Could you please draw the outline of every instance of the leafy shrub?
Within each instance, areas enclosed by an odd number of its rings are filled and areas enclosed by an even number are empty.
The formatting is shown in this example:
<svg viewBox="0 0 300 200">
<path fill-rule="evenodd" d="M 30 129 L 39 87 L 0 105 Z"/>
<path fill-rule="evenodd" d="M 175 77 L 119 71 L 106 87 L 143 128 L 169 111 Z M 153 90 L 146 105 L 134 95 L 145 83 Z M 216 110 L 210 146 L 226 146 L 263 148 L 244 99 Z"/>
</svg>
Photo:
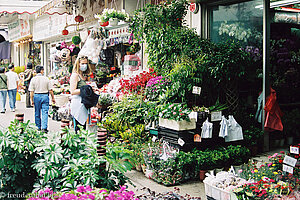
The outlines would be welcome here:
<svg viewBox="0 0 300 200">
<path fill-rule="evenodd" d="M 11 193 L 15 194 L 32 191 L 34 183 L 37 177 L 37 173 L 32 166 L 32 165 L 38 156 L 38 152 L 35 151 L 35 148 L 40 145 L 43 140 L 45 140 L 46 136 L 43 132 L 39 132 L 34 124 L 28 122 L 19 124 L 17 121 L 13 121 L 7 129 L 0 131 L 0 192 L 4 192 L 6 194 Z"/>
<path fill-rule="evenodd" d="M 34 187 L 37 188 L 43 188 L 47 187 L 56 190 L 74 189 L 79 185 L 89 185 L 93 186 L 97 185 L 97 181 L 99 180 L 99 173 L 100 171 L 99 166 L 101 163 L 97 154 L 97 139 L 95 133 L 90 133 L 82 129 L 77 133 L 66 128 L 64 133 L 61 139 L 60 133 L 48 133 L 48 139 L 41 142 L 35 150 L 40 155 L 33 166 L 38 173 L 39 177 L 38 181 Z"/>
</svg>

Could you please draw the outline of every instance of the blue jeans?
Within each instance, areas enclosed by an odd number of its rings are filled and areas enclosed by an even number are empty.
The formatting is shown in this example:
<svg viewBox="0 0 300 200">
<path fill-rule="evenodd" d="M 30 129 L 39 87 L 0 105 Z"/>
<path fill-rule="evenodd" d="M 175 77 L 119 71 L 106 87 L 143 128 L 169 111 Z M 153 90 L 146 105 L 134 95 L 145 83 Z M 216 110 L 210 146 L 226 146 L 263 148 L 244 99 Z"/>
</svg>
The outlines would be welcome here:
<svg viewBox="0 0 300 200">
<path fill-rule="evenodd" d="M 34 99 L 35 117 L 35 122 L 36 126 L 40 129 L 47 129 L 48 121 L 49 102 L 49 95 L 47 94 L 34 94 Z"/>
<path fill-rule="evenodd" d="M 7 95 L 7 91 L 6 90 L 4 91 L 0 91 L 0 103 L 1 109 L 0 107 L 2 113 L 3 111 L 4 113 L 5 109 Z"/>
<path fill-rule="evenodd" d="M 9 102 L 10 109 L 15 109 L 16 99 L 17 89 L 11 89 L 13 90 L 8 90 Z"/>
</svg>

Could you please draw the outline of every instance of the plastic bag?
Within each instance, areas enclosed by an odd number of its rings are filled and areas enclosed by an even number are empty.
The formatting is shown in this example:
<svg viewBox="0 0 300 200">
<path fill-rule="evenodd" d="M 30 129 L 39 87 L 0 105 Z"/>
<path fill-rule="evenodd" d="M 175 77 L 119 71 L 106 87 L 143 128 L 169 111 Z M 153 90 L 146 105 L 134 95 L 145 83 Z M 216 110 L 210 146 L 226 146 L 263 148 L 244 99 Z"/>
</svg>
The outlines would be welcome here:
<svg viewBox="0 0 300 200">
<path fill-rule="evenodd" d="M 225 137 L 225 142 L 237 141 L 238 140 L 243 140 L 243 135 L 242 128 L 236 121 L 232 115 L 229 115 L 228 124 L 228 136 Z"/>
<path fill-rule="evenodd" d="M 18 91 L 16 94 L 16 101 L 21 101 L 21 96 Z"/>
</svg>

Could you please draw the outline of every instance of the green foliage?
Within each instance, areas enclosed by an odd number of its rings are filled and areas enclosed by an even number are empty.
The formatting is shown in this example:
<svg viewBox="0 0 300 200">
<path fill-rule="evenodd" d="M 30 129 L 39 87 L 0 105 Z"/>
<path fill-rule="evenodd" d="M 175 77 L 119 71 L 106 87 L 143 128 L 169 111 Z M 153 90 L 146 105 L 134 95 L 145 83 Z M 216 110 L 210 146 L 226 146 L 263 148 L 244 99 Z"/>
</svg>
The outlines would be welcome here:
<svg viewBox="0 0 300 200">
<path fill-rule="evenodd" d="M 246 69 L 249 64 L 250 58 L 247 52 L 241 50 L 239 43 L 232 41 L 225 42 L 217 43 L 211 55 L 206 55 L 204 64 L 207 68 L 211 76 L 219 83 L 224 83 L 235 80 L 242 77 L 245 73 Z"/>
<path fill-rule="evenodd" d="M 245 145 L 250 146 L 257 145 L 258 141 L 263 138 L 262 137 L 264 132 L 264 131 L 259 128 L 253 127 L 255 126 L 250 126 L 250 128 L 245 130 L 243 133 L 243 134 Z"/>
<path fill-rule="evenodd" d="M 183 0 L 176 1 L 170 1 L 164 4 L 156 5 L 149 4 L 140 10 L 136 11 L 131 23 L 130 27 L 136 37 L 142 41 L 147 43 L 148 62 L 149 67 L 154 69 L 159 74 L 167 74 L 171 71 L 174 61 L 181 56 L 184 55 L 191 58 L 196 59 L 202 51 L 209 52 L 210 46 L 210 42 L 207 40 L 202 40 L 195 31 L 184 26 L 183 25 L 183 19 L 187 12 L 187 2 Z"/>
<path fill-rule="evenodd" d="M 177 63 L 175 63 L 173 68 L 170 72 L 167 77 L 170 81 L 172 84 L 169 85 L 165 94 L 166 101 L 179 102 L 186 102 L 189 93 L 190 95 L 193 87 L 196 83 L 194 81 L 193 82 L 196 69 L 196 67 L 193 61 L 187 57 L 180 57 Z"/>
<path fill-rule="evenodd" d="M 38 155 L 35 151 L 35 147 L 39 146 L 40 144 L 46 137 L 44 133 L 38 131 L 35 125 L 28 122 L 19 124 L 17 121 L 13 121 L 10 125 L 7 130 L 0 131 L 0 192 L 17 194 L 19 193 L 32 191 L 34 182 L 37 177 L 37 173 L 32 167 L 32 165 Z"/>
<path fill-rule="evenodd" d="M 93 186 L 97 185 L 97 181 L 99 180 L 99 169 L 100 161 L 97 154 L 97 139 L 95 134 L 82 129 L 76 133 L 65 128 L 65 132 L 61 138 L 59 133 L 48 133 L 48 139 L 43 141 L 35 150 L 40 156 L 33 166 L 38 171 L 39 179 L 34 188 L 43 188 L 48 187 L 54 190 L 61 190 L 74 189 L 79 185 L 89 185 Z"/>
<path fill-rule="evenodd" d="M 111 108 L 113 111 L 113 113 L 105 119 L 104 123 L 105 125 L 107 120 L 117 120 L 120 125 L 133 126 L 137 124 L 146 124 L 151 122 L 158 118 L 158 113 L 156 110 L 157 102 L 145 101 L 144 100 L 142 96 L 130 96 L 122 99 L 122 101 L 114 103 Z"/>
</svg>

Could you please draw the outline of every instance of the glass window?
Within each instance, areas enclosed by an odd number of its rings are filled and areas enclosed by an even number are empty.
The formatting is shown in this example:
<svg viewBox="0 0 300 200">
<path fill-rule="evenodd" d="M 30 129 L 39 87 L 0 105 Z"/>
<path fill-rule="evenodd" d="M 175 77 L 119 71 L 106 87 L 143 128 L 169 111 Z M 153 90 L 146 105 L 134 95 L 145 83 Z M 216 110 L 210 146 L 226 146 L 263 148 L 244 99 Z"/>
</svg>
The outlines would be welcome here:
<svg viewBox="0 0 300 200">
<path fill-rule="evenodd" d="M 215 6 L 211 7 L 210 12 L 210 37 L 212 41 L 217 42 L 224 40 L 231 39 L 238 40 L 244 45 L 261 46 L 262 42 L 263 16 L 263 10 L 255 6 L 262 5 L 263 1 L 261 0 L 250 1 L 223 6 L 224 5 Z"/>
</svg>

